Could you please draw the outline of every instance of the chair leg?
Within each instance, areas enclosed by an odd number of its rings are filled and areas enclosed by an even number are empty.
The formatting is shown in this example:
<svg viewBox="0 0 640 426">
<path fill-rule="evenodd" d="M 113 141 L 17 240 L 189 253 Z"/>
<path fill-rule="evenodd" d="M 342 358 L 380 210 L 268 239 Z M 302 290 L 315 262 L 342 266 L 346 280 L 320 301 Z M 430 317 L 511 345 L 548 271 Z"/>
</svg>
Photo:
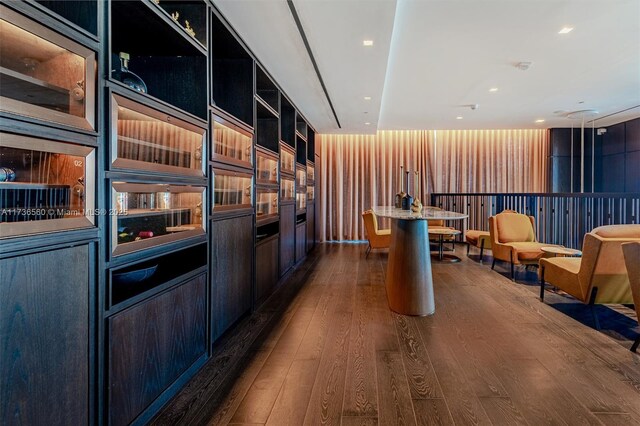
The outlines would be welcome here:
<svg viewBox="0 0 640 426">
<path fill-rule="evenodd" d="M 544 290 L 545 286 L 544 273 L 544 268 L 542 265 L 541 269 L 540 278 L 540 301 L 543 302 L 544 302 Z"/>
<path fill-rule="evenodd" d="M 599 331 L 600 329 L 600 325 L 599 320 L 597 314 L 595 310 L 595 301 L 598 289 L 597 287 L 594 287 L 591 293 L 589 304 L 592 316 L 594 323 L 595 329 Z"/>
<path fill-rule="evenodd" d="M 470 249 L 470 245 L 468 242 L 467 246 L 467 250 L 466 253 L 468 257 L 469 255 Z"/>
<path fill-rule="evenodd" d="M 482 265 L 483 261 L 484 243 L 485 243 L 484 238 L 481 242 L 480 253 L 480 262 Z"/>
<path fill-rule="evenodd" d="M 640 334 L 636 339 L 634 343 L 630 349 L 632 352 L 636 352 L 637 349 L 640 344 Z"/>
<path fill-rule="evenodd" d="M 510 252 L 511 273 L 511 277 L 512 281 L 515 281 L 515 268 L 513 260 L 513 252 Z"/>
<path fill-rule="evenodd" d="M 366 254 L 365 258 L 368 258 L 369 253 L 370 255 L 371 250 L 371 246 L 369 243 L 367 250 L 366 249 Z"/>
<path fill-rule="evenodd" d="M 496 260 L 496 258 L 494 256 L 492 263 L 491 268 L 493 271 L 495 266 Z"/>
</svg>

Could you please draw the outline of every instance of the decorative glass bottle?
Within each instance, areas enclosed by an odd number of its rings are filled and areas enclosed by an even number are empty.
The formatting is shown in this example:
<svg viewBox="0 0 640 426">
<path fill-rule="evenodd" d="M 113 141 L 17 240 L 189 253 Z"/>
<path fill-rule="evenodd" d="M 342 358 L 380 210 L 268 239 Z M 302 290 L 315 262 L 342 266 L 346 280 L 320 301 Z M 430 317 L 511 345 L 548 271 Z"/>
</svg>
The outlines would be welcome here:
<svg viewBox="0 0 640 426">
<path fill-rule="evenodd" d="M 117 67 L 113 70 L 112 74 L 113 78 L 117 79 L 126 85 L 135 90 L 142 93 L 148 93 L 146 84 L 144 82 L 138 75 L 128 70 L 128 63 L 130 58 L 129 54 L 124 52 L 120 52 L 119 56 L 120 60 L 120 66 L 118 71 Z"/>
</svg>

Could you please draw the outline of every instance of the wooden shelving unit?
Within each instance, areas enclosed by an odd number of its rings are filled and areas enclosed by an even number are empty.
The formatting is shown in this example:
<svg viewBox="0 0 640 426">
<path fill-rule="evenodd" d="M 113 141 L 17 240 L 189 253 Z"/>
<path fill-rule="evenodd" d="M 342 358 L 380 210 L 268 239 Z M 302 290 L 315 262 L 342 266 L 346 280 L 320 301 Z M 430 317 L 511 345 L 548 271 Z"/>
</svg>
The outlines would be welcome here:
<svg viewBox="0 0 640 426">
<path fill-rule="evenodd" d="M 82 226 L 35 226 L 31 233 L 20 231 L 0 238 L 0 279 L 11 286 L 0 286 L 0 331 L 6 336 L 19 310 L 31 331 L 11 336 L 0 351 L 0 365 L 11 359 L 25 374 L 2 378 L 2 387 L 9 390 L 7 406 L 25 413 L 29 424 L 55 424 L 61 417 L 69 424 L 145 424 L 202 367 L 222 336 L 232 332 L 235 324 L 259 306 L 308 251 L 309 208 L 296 210 L 296 193 L 307 192 L 304 184 L 296 188 L 296 170 L 306 171 L 313 129 L 209 0 L 72 1 L 3 2 L 2 7 L 46 29 L 45 33 L 72 40 L 91 63 L 91 96 L 86 96 L 89 126 L 41 118 L 18 111 L 0 112 L 0 132 L 54 146 L 72 154 L 87 176 L 64 187 L 75 206 L 80 195 L 92 199 L 86 205 L 95 215 L 77 219 Z M 52 110 L 68 101 L 69 89 L 58 89 L 51 79 L 21 76 L 5 67 L 0 69 L 2 91 L 27 104 L 31 94 L 48 104 L 41 107 Z M 145 94 L 119 80 L 120 52 L 130 55 L 128 66 L 147 86 Z M 160 205 L 125 205 L 123 193 L 138 194 L 148 200 L 165 193 Z M 39 398 L 30 389 L 58 389 Z M 257 166 L 258 156 L 269 159 L 268 168 Z M 46 218 L 42 222 L 55 225 L 68 219 Z M 187 194 L 178 202 L 170 197 L 180 192 Z M 221 175 L 239 181 L 217 181 Z M 15 353 L 25 354 L 24 359 L 12 360 Z M 114 250 L 130 243 L 128 250 Z M 63 118 L 69 111 L 56 110 Z M 35 348 L 34 342 L 47 342 Z"/>
</svg>

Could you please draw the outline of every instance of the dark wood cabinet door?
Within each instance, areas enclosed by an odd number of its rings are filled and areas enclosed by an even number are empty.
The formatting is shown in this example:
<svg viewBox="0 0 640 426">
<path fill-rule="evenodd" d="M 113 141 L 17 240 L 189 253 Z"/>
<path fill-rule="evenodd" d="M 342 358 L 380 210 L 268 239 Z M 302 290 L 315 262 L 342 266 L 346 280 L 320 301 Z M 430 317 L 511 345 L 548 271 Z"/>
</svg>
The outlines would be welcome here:
<svg viewBox="0 0 640 426">
<path fill-rule="evenodd" d="M 298 262 L 306 256 L 306 222 L 304 222 L 296 225 L 296 230 L 295 253 L 295 261 Z"/>
<path fill-rule="evenodd" d="M 272 293 L 279 279 L 279 236 L 274 236 L 261 243 L 256 246 L 256 300 L 258 305 L 267 297 Z"/>
<path fill-rule="evenodd" d="M 21 424 L 28 425 L 80 425 L 89 423 L 90 377 L 90 335 L 92 311 L 89 307 L 90 287 L 94 273 L 90 273 L 91 244 L 72 247 L 0 260 L 0 424 L 7 425 Z"/>
<path fill-rule="evenodd" d="M 306 247 L 308 253 L 315 247 L 315 211 L 314 204 L 312 204 L 307 207 L 307 230 Z"/>
<path fill-rule="evenodd" d="M 280 209 L 280 276 L 284 275 L 293 265 L 295 261 L 295 205 L 291 204 L 287 205 L 282 205 Z"/>
<path fill-rule="evenodd" d="M 212 318 L 212 340 L 216 339 L 244 314 L 250 311 L 252 304 L 254 233 L 253 217 L 248 215 L 239 217 L 213 221 L 211 226 L 212 242 L 211 246 Z"/>
<path fill-rule="evenodd" d="M 108 401 L 109 425 L 125 425 L 132 421 L 195 362 L 206 353 L 206 274 L 202 274 L 168 291 L 138 304 L 115 315 L 108 319 Z"/>
</svg>

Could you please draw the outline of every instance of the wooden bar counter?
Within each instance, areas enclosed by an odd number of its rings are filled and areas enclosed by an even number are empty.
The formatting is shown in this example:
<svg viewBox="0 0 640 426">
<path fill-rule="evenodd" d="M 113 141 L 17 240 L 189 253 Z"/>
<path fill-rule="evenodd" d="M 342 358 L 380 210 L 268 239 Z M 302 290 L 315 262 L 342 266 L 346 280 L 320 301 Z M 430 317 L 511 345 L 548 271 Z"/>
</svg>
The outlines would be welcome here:
<svg viewBox="0 0 640 426">
<path fill-rule="evenodd" d="M 374 214 L 380 217 L 386 217 L 391 219 L 391 240 L 387 270 L 386 283 L 386 289 L 389 306 L 395 312 L 405 315 L 432 315 L 435 311 L 435 307 L 427 220 L 457 220 L 467 218 L 464 214 L 425 207 L 422 212 L 418 213 L 385 206 L 373 207 Z"/>
</svg>

